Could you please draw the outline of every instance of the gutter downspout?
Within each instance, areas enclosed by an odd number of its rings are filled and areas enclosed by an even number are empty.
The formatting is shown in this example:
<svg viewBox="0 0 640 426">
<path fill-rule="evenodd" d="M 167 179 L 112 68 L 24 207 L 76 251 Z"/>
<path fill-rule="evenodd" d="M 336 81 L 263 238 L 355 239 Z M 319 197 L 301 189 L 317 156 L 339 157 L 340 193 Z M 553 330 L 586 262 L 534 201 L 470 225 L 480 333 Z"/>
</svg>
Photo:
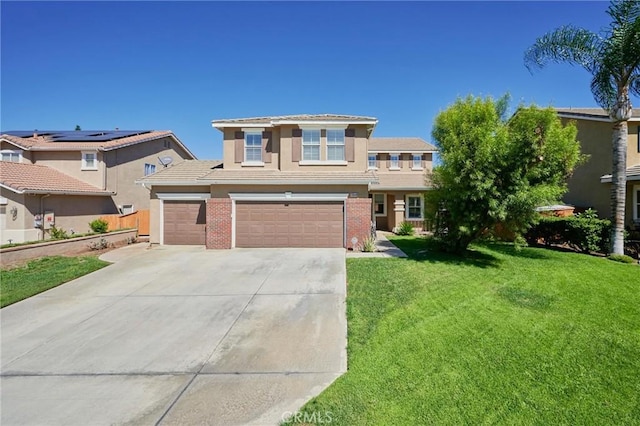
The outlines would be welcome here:
<svg viewBox="0 0 640 426">
<path fill-rule="evenodd" d="M 42 239 L 44 242 L 45 237 L 44 226 L 44 211 L 43 204 L 44 198 L 48 197 L 52 194 L 45 194 L 41 196 L 40 201 L 40 215 L 42 219 L 41 224 Z"/>
</svg>

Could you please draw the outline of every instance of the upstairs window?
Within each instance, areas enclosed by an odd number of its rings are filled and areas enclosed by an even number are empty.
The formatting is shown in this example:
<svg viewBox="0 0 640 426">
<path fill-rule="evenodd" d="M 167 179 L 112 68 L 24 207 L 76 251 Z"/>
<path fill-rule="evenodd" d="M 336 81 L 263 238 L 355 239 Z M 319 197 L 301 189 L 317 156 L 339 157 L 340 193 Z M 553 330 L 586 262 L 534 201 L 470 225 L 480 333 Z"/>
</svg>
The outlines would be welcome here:
<svg viewBox="0 0 640 426">
<path fill-rule="evenodd" d="M 392 169 L 399 169 L 400 167 L 400 155 L 398 154 L 392 154 L 390 155 L 390 159 L 389 168 Z"/>
<path fill-rule="evenodd" d="M 320 161 L 320 130 L 302 130 L 302 159 L 306 161 Z M 343 140 L 343 152 L 344 150 L 344 138 Z"/>
<path fill-rule="evenodd" d="M 1 159 L 2 161 L 13 162 L 21 162 L 22 156 L 22 151 L 20 150 L 2 150 L 1 153 Z"/>
<path fill-rule="evenodd" d="M 81 169 L 84 170 L 97 170 L 97 156 L 96 152 L 83 152 L 82 155 L 82 165 Z"/>
<path fill-rule="evenodd" d="M 334 129 L 327 129 L 326 133 L 327 135 L 327 160 L 332 161 L 345 161 L 345 133 L 343 129 L 338 130 Z"/>
<path fill-rule="evenodd" d="M 245 133 L 245 144 L 244 151 L 245 149 L 244 161 L 257 163 L 262 162 L 262 132 L 258 133 Z"/>
<path fill-rule="evenodd" d="M 369 169 L 373 169 L 377 168 L 377 155 L 375 154 L 369 154 L 368 157 L 368 167 Z"/>
<path fill-rule="evenodd" d="M 418 169 L 422 169 L 422 155 L 418 154 L 413 154 L 412 157 L 412 169 L 416 170 Z"/>
<path fill-rule="evenodd" d="M 144 175 L 146 176 L 155 173 L 156 167 L 154 164 L 145 163 L 144 168 Z"/>
</svg>

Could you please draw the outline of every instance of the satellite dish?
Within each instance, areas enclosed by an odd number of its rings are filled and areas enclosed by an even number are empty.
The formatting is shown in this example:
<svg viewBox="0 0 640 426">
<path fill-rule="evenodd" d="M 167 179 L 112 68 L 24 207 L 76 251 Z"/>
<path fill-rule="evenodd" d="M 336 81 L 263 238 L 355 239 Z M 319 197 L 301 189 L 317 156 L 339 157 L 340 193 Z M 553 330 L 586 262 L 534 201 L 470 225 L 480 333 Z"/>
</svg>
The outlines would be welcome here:
<svg viewBox="0 0 640 426">
<path fill-rule="evenodd" d="M 158 159 L 161 165 L 162 165 L 165 167 L 169 166 L 173 161 L 173 158 L 170 156 L 166 156 L 162 157 L 158 157 Z"/>
</svg>

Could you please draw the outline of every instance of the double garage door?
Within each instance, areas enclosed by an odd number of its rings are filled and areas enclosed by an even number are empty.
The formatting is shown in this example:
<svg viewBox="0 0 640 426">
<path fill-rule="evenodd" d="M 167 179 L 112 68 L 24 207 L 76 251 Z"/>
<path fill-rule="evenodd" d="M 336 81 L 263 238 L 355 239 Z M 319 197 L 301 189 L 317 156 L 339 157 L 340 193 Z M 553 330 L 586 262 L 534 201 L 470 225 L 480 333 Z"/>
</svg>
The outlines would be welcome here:
<svg viewBox="0 0 640 426">
<path fill-rule="evenodd" d="M 236 201 L 235 247 L 257 248 L 264 247 L 344 247 L 344 215 L 342 202 L 264 202 Z M 164 244 L 173 245 L 205 245 L 206 210 L 204 201 L 164 201 Z"/>
<path fill-rule="evenodd" d="M 343 247 L 344 218 L 342 202 L 257 202 L 237 201 L 236 206 L 236 247 Z"/>
</svg>

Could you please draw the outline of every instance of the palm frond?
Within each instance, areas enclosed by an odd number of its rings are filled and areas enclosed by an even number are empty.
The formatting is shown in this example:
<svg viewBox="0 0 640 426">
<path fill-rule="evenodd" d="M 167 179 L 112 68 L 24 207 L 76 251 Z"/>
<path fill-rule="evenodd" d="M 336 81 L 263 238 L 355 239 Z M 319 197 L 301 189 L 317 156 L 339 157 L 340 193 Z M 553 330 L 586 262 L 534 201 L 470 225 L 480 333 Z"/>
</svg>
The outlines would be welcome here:
<svg viewBox="0 0 640 426">
<path fill-rule="evenodd" d="M 612 27 L 619 27 L 637 20 L 640 18 L 640 0 L 612 0 L 608 8 L 607 13 L 612 19 Z"/>
<path fill-rule="evenodd" d="M 525 52 L 524 61 L 527 68 L 531 71 L 535 68 L 543 68 L 548 62 L 561 63 L 568 63 L 581 66 L 593 74 L 599 61 L 598 57 L 604 39 L 597 34 L 585 29 L 571 26 L 563 26 L 552 31 L 537 39 L 535 43 Z"/>
</svg>

